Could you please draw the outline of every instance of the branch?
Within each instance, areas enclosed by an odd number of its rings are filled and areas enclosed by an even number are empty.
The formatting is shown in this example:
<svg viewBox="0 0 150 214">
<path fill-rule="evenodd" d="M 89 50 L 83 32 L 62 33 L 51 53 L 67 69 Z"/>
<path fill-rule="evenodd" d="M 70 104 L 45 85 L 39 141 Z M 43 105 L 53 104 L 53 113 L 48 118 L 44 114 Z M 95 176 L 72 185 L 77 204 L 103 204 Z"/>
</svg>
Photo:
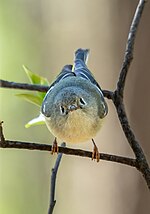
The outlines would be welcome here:
<svg viewBox="0 0 150 214">
<path fill-rule="evenodd" d="M 6 149 L 9 148 L 18 149 L 35 150 L 44 151 L 48 151 L 50 152 L 52 148 L 52 146 L 47 144 L 34 143 L 19 141 L 15 141 L 5 140 L 5 142 L 3 145 L 1 140 L 0 142 L 0 148 Z M 137 165 L 136 159 L 120 156 L 110 154 L 100 153 L 100 158 L 101 160 L 110 161 L 118 163 L 123 164 L 134 167 L 138 168 L 138 163 Z M 92 152 L 79 149 L 66 148 L 62 147 L 59 146 L 59 152 L 63 154 L 70 155 L 78 156 L 83 157 L 92 158 Z"/>
<path fill-rule="evenodd" d="M 52 168 L 51 182 L 50 189 L 50 203 L 49 207 L 48 214 L 52 214 L 53 212 L 54 207 L 56 203 L 55 197 L 55 193 L 56 179 L 57 173 L 62 157 L 62 153 L 59 153 L 57 156 L 57 157 L 54 168 Z M 64 143 L 62 143 L 61 146 L 64 147 L 67 145 Z"/>
<path fill-rule="evenodd" d="M 136 139 L 134 134 L 129 124 L 127 116 L 125 110 L 123 101 L 119 95 L 119 97 L 117 96 L 115 97 L 114 95 L 114 103 L 122 128 L 127 139 L 129 144 L 133 151 L 136 157 L 136 158 L 138 165 L 137 169 L 142 172 L 142 174 L 145 179 L 149 189 L 150 189 L 150 169 L 147 161 L 143 151 L 139 143 Z"/>
<path fill-rule="evenodd" d="M 145 0 L 140 0 L 138 5 L 133 19 L 132 22 L 129 32 L 127 42 L 125 53 L 124 59 L 120 73 L 119 80 L 117 84 L 117 91 L 119 95 L 123 97 L 123 95 L 125 84 L 126 78 L 129 68 L 130 65 L 133 58 L 133 52 L 134 48 L 135 40 L 136 35 L 140 20 L 143 12 L 144 6 L 146 2 Z"/>
<path fill-rule="evenodd" d="M 138 163 L 138 168 L 142 173 L 142 174 L 146 181 L 149 189 L 150 189 L 150 169 L 147 161 L 143 151 L 139 143 L 136 139 L 134 134 L 129 124 L 124 105 L 123 100 L 123 96 L 126 78 L 129 68 L 130 65 L 133 58 L 133 54 L 135 39 L 137 31 L 141 17 L 144 7 L 146 1 L 142 0 L 140 0 L 135 13 L 129 32 L 126 48 L 124 59 L 121 71 L 120 72 L 119 80 L 117 84 L 117 88 L 113 95 L 113 100 L 122 128 L 131 148 L 132 148 L 133 151 L 136 157 L 136 159 Z"/>
<path fill-rule="evenodd" d="M 0 145 L 6 145 L 5 144 L 5 140 L 3 132 L 3 126 L 2 128 L 3 121 L 0 121 Z M 0 146 L 0 147 L 1 147 L 2 146 Z"/>
<path fill-rule="evenodd" d="M 32 91 L 47 92 L 49 88 L 49 86 L 35 84 L 19 83 L 14 82 L 10 81 L 8 81 L 0 79 L 0 87 L 3 88 L 10 88 L 17 89 L 28 90 Z M 108 99 L 112 99 L 113 93 L 112 91 L 107 90 L 103 90 L 103 92 L 104 96 L 108 98 Z"/>
<path fill-rule="evenodd" d="M 48 86 L 35 84 L 20 83 L 12 82 L 0 79 L 0 87 L 5 88 L 11 88 L 16 89 L 29 90 L 34 91 L 47 92 L 49 88 Z"/>
<path fill-rule="evenodd" d="M 2 125 L 2 121 L 0 124 L 0 148 L 7 149 L 7 148 L 20 149 L 34 150 L 45 151 L 51 151 L 52 147 L 52 145 L 45 144 L 33 143 L 18 141 L 2 140 L 5 139 L 4 137 Z M 123 164 L 134 167 L 138 168 L 138 165 L 135 159 L 131 158 L 125 157 L 109 154 L 100 153 L 100 159 L 108 161 L 112 161 L 118 163 Z M 59 148 L 59 152 L 63 154 L 70 155 L 78 156 L 83 157 L 92 158 L 92 152 L 79 149 L 74 149 L 63 147 L 57 147 Z"/>
</svg>

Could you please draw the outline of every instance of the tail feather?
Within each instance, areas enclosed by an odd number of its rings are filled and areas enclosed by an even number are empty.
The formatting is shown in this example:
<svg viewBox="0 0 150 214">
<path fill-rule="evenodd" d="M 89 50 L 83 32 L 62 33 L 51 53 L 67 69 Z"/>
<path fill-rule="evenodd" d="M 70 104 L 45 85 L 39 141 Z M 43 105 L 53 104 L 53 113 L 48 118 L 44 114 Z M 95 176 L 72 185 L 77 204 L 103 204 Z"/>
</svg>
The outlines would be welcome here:
<svg viewBox="0 0 150 214">
<path fill-rule="evenodd" d="M 100 91 L 101 94 L 101 89 L 99 85 L 96 81 L 93 75 L 89 69 L 88 68 L 86 64 L 88 59 L 89 51 L 89 49 L 78 49 L 75 53 L 75 58 L 73 68 L 73 72 L 74 72 L 76 76 L 81 76 L 81 77 L 89 80 L 94 84 L 97 86 Z"/>
<path fill-rule="evenodd" d="M 101 97 L 101 109 L 100 113 L 101 111 L 100 117 L 102 118 L 107 114 L 108 110 L 108 108 L 106 102 L 105 102 L 102 90 L 99 85 L 95 79 L 93 75 L 88 68 L 86 64 L 88 59 L 89 51 L 89 49 L 79 49 L 75 52 L 75 56 L 74 67 L 73 71 L 77 77 L 78 76 L 79 76 L 90 81 L 93 85 L 95 85 L 99 91 L 99 93 Z"/>
<path fill-rule="evenodd" d="M 75 53 L 75 61 L 80 60 L 86 64 L 88 59 L 89 53 L 89 49 L 83 49 L 79 48 L 81 49 L 77 49 Z"/>
</svg>

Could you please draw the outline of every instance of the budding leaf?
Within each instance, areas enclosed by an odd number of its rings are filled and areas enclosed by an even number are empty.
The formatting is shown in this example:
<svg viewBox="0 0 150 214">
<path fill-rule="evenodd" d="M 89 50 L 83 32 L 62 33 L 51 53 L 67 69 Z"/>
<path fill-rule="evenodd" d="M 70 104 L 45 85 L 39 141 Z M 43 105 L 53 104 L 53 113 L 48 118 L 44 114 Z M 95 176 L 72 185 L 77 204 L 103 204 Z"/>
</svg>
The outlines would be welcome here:
<svg viewBox="0 0 150 214">
<path fill-rule="evenodd" d="M 45 124 L 45 120 L 43 116 L 40 114 L 38 117 L 33 119 L 26 124 L 25 127 L 28 128 L 32 126 Z"/>
</svg>

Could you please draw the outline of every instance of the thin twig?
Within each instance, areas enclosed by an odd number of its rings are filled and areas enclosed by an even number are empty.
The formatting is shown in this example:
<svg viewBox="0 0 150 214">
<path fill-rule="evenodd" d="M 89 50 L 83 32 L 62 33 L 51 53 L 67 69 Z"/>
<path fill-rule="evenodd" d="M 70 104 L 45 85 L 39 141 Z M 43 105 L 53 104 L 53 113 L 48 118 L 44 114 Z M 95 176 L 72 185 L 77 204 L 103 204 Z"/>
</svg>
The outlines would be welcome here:
<svg viewBox="0 0 150 214">
<path fill-rule="evenodd" d="M 1 145 L 1 140 L 0 143 L 0 148 L 6 148 L 21 149 L 34 150 L 47 151 L 51 151 L 52 147 L 51 145 L 46 144 L 34 143 L 15 141 L 5 140 L 5 146 Z M 138 165 L 135 159 L 126 157 L 109 154 L 100 153 L 100 158 L 101 160 L 110 161 L 118 163 L 123 164 L 134 167 L 138 167 Z M 79 149 L 75 149 L 59 147 L 59 152 L 67 155 L 71 155 L 83 157 L 92 158 L 92 152 Z"/>
<path fill-rule="evenodd" d="M 144 177 L 149 189 L 150 189 L 150 168 L 147 161 L 143 151 L 139 143 L 136 139 L 134 134 L 129 124 L 129 123 L 125 110 L 124 106 L 123 101 L 120 96 L 116 96 L 114 99 L 114 105 L 115 105 L 118 116 L 119 119 L 123 130 L 126 137 L 128 141 L 128 142 L 132 149 L 136 157 L 136 158 L 138 165 L 137 169 L 139 169 L 142 173 L 143 177 Z"/>
<path fill-rule="evenodd" d="M 130 65 L 133 58 L 133 52 L 135 40 L 136 35 L 140 20 L 141 20 L 142 13 L 144 8 L 144 6 L 146 2 L 145 0 L 140 0 L 138 6 L 137 6 L 135 14 L 133 19 L 132 22 L 129 32 L 127 42 L 125 53 L 124 59 L 120 73 L 119 80 L 117 84 L 117 93 L 121 96 L 123 97 L 123 95 L 125 84 L 126 78 L 129 68 Z"/>
<path fill-rule="evenodd" d="M 0 121 L 0 144 L 4 146 L 2 147 L 5 147 L 5 138 L 3 132 L 3 125 L 2 127 L 3 121 Z"/>
<path fill-rule="evenodd" d="M 11 88 L 16 89 L 29 90 L 34 91 L 47 92 L 49 88 L 49 86 L 35 84 L 19 83 L 8 81 L 0 79 L 0 87 L 5 88 Z"/>
<path fill-rule="evenodd" d="M 149 188 L 150 190 L 150 169 L 147 161 L 143 151 L 139 143 L 136 139 L 134 134 L 129 124 L 127 115 L 126 114 L 125 107 L 123 101 L 123 95 L 125 84 L 126 78 L 129 68 L 130 65 L 133 58 L 133 53 L 135 41 L 135 39 L 137 31 L 140 21 L 141 17 L 144 7 L 146 1 L 142 0 L 140 0 L 135 13 L 129 32 L 128 37 L 125 54 L 123 64 L 120 73 L 119 80 L 117 84 L 117 88 L 113 95 L 113 99 L 112 99 L 116 108 L 117 113 L 123 130 L 126 137 L 136 157 L 138 163 L 138 167 L 146 181 Z"/>
<path fill-rule="evenodd" d="M 47 92 L 49 88 L 49 86 L 35 84 L 19 83 L 14 82 L 10 81 L 8 81 L 0 79 L 0 87 L 3 88 L 10 88 L 17 89 L 28 90 L 32 91 Z M 108 98 L 108 99 L 112 99 L 113 93 L 112 91 L 107 90 L 103 90 L 103 92 L 104 96 Z"/>
<path fill-rule="evenodd" d="M 50 203 L 49 207 L 48 214 L 52 214 L 53 212 L 54 207 L 56 203 L 55 196 L 56 179 L 57 173 L 62 157 L 63 154 L 62 153 L 58 153 L 54 168 L 52 168 L 51 180 L 50 193 Z M 61 147 L 65 147 L 66 145 L 67 144 L 63 143 L 62 142 Z"/>
</svg>

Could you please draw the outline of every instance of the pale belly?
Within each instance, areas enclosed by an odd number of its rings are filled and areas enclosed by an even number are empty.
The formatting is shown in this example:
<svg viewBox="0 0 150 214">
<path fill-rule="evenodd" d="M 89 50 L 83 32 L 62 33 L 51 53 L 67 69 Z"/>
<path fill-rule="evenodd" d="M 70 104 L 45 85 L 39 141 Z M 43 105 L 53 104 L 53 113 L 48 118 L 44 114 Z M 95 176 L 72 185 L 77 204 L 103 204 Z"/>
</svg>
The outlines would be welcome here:
<svg viewBox="0 0 150 214">
<path fill-rule="evenodd" d="M 70 112 L 68 118 L 63 124 L 62 121 L 57 121 L 57 124 L 51 124 L 51 121 L 46 121 L 47 126 L 51 133 L 56 137 L 62 141 L 66 142 L 67 143 L 78 143 L 86 141 L 92 139 L 96 135 L 100 128 L 103 120 L 99 118 L 96 118 L 91 115 L 87 117 L 87 115 L 80 110 L 75 110 L 77 111 Z"/>
</svg>

